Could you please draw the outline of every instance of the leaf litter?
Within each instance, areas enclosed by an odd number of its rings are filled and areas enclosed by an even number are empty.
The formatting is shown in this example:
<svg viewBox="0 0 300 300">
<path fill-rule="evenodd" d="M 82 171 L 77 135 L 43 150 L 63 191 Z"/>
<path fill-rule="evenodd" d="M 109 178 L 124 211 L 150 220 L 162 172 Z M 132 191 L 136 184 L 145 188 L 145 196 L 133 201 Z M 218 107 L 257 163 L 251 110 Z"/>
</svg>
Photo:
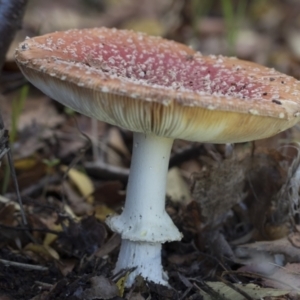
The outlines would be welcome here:
<svg viewBox="0 0 300 300">
<path fill-rule="evenodd" d="M 28 224 L 25 229 L 22 223 L 19 208 L 11 184 L 0 196 L 0 298 L 45 300 L 56 299 L 200 299 L 295 299 L 299 296 L 299 164 L 299 131 L 297 127 L 270 139 L 236 146 L 205 145 L 176 141 L 172 154 L 167 195 L 167 211 L 184 235 L 183 241 L 164 245 L 162 260 L 169 276 L 171 289 L 138 280 L 132 289 L 124 289 L 122 282 L 128 271 L 118 275 L 112 275 L 121 237 L 112 233 L 103 221 L 110 212 L 119 212 L 122 208 L 129 171 L 132 137 L 130 133 L 98 122 L 95 127 L 88 118 L 68 112 L 31 88 L 18 124 L 17 140 L 13 145 L 15 165 Z M 196 14 L 197 1 L 144 1 L 144 6 L 137 0 L 118 3 L 106 1 L 95 9 L 91 1 L 77 1 L 69 1 L 58 1 L 46 4 L 41 1 L 32 1 L 25 18 L 25 25 L 20 35 L 33 35 L 68 28 L 72 25 L 80 28 L 102 24 L 150 32 L 153 28 L 171 38 L 191 45 L 206 54 L 228 54 L 225 25 L 221 7 L 214 0 L 210 11 Z M 267 0 L 260 3 L 250 4 L 246 17 L 250 25 L 238 26 L 235 55 L 269 65 L 299 78 L 300 71 L 296 17 L 300 10 L 298 3 Z M 21 82 L 17 74 L 15 82 L 7 79 L 16 72 L 11 59 L 15 45 L 11 47 L 1 80 L 1 90 L 11 91 L 13 86 Z M 10 102 L 16 95 L 8 92 L 1 99 L 1 109 L 6 111 L 8 129 L 11 112 Z M 2 161 L 0 177 L 4 182 L 6 162 Z M 37 18 L 41 13 L 48 16 L 42 26 Z M 84 17 L 86 11 L 93 11 L 89 18 Z M 0 143 L 0 154 L 6 148 Z"/>
</svg>

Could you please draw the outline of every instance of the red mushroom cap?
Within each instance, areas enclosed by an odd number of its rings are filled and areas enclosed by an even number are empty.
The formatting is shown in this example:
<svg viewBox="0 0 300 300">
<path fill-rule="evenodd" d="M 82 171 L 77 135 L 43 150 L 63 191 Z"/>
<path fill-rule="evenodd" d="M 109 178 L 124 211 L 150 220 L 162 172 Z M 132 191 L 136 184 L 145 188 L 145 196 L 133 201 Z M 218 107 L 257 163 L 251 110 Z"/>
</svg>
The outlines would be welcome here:
<svg viewBox="0 0 300 300">
<path fill-rule="evenodd" d="M 233 58 L 218 56 L 204 56 L 184 45 L 164 39 L 130 31 L 102 28 L 95 29 L 73 30 L 53 33 L 25 40 L 16 51 L 16 60 L 27 79 L 49 96 L 83 114 L 133 131 L 151 133 L 172 138 L 179 138 L 196 141 L 221 143 L 226 142 L 240 142 L 264 138 L 289 128 L 300 120 L 300 83 L 296 79 L 260 65 Z"/>
</svg>

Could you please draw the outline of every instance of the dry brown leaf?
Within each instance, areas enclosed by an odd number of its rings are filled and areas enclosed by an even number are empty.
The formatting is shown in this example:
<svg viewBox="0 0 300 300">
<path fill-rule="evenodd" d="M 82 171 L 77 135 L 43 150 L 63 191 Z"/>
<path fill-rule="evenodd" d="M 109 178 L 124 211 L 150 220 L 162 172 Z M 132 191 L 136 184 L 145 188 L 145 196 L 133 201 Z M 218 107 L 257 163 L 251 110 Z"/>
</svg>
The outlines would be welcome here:
<svg viewBox="0 0 300 300">
<path fill-rule="evenodd" d="M 277 267 L 274 273 L 269 276 L 268 279 L 263 279 L 263 284 L 264 286 L 271 287 L 277 289 L 281 289 L 294 291 L 299 293 L 300 295 L 300 265 L 299 263 L 296 263 L 292 264 L 288 264 L 283 267 Z"/>
<path fill-rule="evenodd" d="M 114 127 L 110 127 L 112 128 L 109 128 L 108 137 L 108 144 L 112 149 L 107 148 L 109 149 L 108 150 L 106 154 L 107 163 L 115 166 L 124 167 L 129 167 L 123 163 L 124 159 L 124 158 L 128 161 L 129 161 L 131 156 L 127 146 L 126 146 L 118 128 Z"/>
<path fill-rule="evenodd" d="M 46 246 L 50 246 L 58 237 L 58 235 L 56 234 L 50 233 L 46 233 L 45 237 L 43 241 L 43 245 Z M 63 231 L 62 230 L 62 228 L 61 224 L 53 224 L 49 229 L 59 232 Z"/>
<path fill-rule="evenodd" d="M 44 239 L 47 234 L 47 229 L 50 229 L 55 227 L 53 225 L 57 219 L 57 215 L 55 213 L 47 215 L 47 218 L 41 216 L 41 215 L 34 213 L 29 213 L 31 214 L 27 214 L 27 219 L 29 227 L 38 230 L 33 230 L 31 233 L 34 238 L 39 241 Z M 30 211 L 32 209 L 31 207 L 27 209 Z"/>
<path fill-rule="evenodd" d="M 219 162 L 206 163 L 201 173 L 193 175 L 192 192 L 192 196 L 194 200 L 198 205 L 201 213 L 201 219 L 202 223 L 212 228 L 216 227 L 223 221 L 224 217 L 232 207 L 243 200 L 245 196 L 243 190 L 244 188 L 245 172 L 241 166 L 240 162 L 234 159 L 226 159 L 218 163 Z"/>
<path fill-rule="evenodd" d="M 59 269 L 63 276 L 67 276 L 68 274 L 72 272 L 75 266 L 78 262 L 78 261 L 79 260 L 70 258 L 68 259 L 61 259 L 56 265 Z"/>
<path fill-rule="evenodd" d="M 31 169 L 37 165 L 37 160 L 33 158 L 25 158 L 23 159 L 15 160 L 14 163 L 14 167 L 17 169 L 15 170 L 26 171 L 30 169 Z"/>
<path fill-rule="evenodd" d="M 70 219 L 69 225 L 65 229 L 60 235 L 58 241 L 61 247 L 61 250 L 66 252 L 75 254 L 77 256 L 87 255 L 91 255 L 101 247 L 104 242 L 107 235 L 106 228 L 103 224 L 98 221 L 94 216 L 90 216 L 83 219 L 79 222 L 75 222 Z"/>
<path fill-rule="evenodd" d="M 24 189 L 33 185 L 33 183 L 36 183 L 47 174 L 46 166 L 40 159 L 36 158 L 21 158 L 23 159 L 16 160 L 16 170 L 18 173 L 18 182 L 20 189 Z"/>
<path fill-rule="evenodd" d="M 173 167 L 168 171 L 167 178 L 166 192 L 167 196 L 169 196 L 172 201 L 177 202 L 181 202 L 186 204 L 191 201 L 191 194 L 187 183 L 182 177 L 180 169 L 176 167 Z"/>
<path fill-rule="evenodd" d="M 107 205 L 103 204 L 98 204 L 100 205 L 96 205 L 94 209 L 95 209 L 95 217 L 99 220 L 104 222 L 108 215 L 114 214 L 115 212 L 114 210 L 110 209 Z"/>
<path fill-rule="evenodd" d="M 60 258 L 60 257 L 57 251 L 51 247 L 49 246 L 36 244 L 30 243 L 24 247 L 24 251 L 30 251 L 47 260 L 53 260 L 51 259 L 59 260 Z"/>
<path fill-rule="evenodd" d="M 137 292 L 139 293 L 132 293 L 130 297 L 130 300 L 145 300 L 145 298 L 140 294 L 142 293 Z"/>
<path fill-rule="evenodd" d="M 286 262 L 290 262 L 291 263 L 300 261 L 300 253 L 299 248 L 294 246 L 291 242 L 288 237 L 286 237 L 281 239 L 272 241 L 261 241 L 250 244 L 246 244 L 241 246 L 238 246 L 235 251 L 237 257 L 250 257 L 250 258 L 258 253 L 274 255 L 280 254 L 284 256 Z"/>
<path fill-rule="evenodd" d="M 21 240 L 22 240 L 26 239 L 25 232 L 14 230 L 14 228 L 18 223 L 14 215 L 15 211 L 15 205 L 12 203 L 8 202 L 8 204 L 7 204 L 0 209 L 0 224 L 4 225 L 5 226 L 11 227 L 11 229 L 9 228 L 1 228 L 0 231 L 0 244 L 6 244 L 10 242 L 13 242 L 19 249 L 21 246 Z"/>
<path fill-rule="evenodd" d="M 96 189 L 93 195 L 95 199 L 95 205 L 100 204 L 105 204 L 110 207 L 115 207 L 119 206 L 124 203 L 125 199 L 125 194 L 123 190 L 124 186 L 120 181 L 106 181 L 98 187 Z"/>
<path fill-rule="evenodd" d="M 171 264 L 178 265 L 186 264 L 187 265 L 191 264 L 192 262 L 193 261 L 199 257 L 199 253 L 197 252 L 191 252 L 193 253 L 183 254 L 173 254 L 168 256 L 168 260 Z"/>
<path fill-rule="evenodd" d="M 255 284 L 250 283 L 245 285 L 241 284 L 233 284 L 236 289 L 240 289 L 243 292 L 247 294 L 250 298 L 254 300 L 258 300 L 262 299 L 266 297 L 276 297 L 285 295 L 289 294 L 289 291 L 285 290 L 274 289 L 266 288 L 262 288 Z M 224 283 L 220 282 L 204 282 L 219 295 L 222 295 L 226 299 L 243 300 L 245 299 L 244 295 L 243 295 L 229 286 Z M 213 297 L 202 290 L 200 292 L 204 300 L 214 300 L 214 297 Z"/>
<path fill-rule="evenodd" d="M 17 203 L 13 201 L 8 198 L 4 197 L 5 196 L 0 195 L 0 203 L 2 207 L 2 204 L 9 204 L 14 205 L 16 211 L 20 211 L 20 205 Z"/>
<path fill-rule="evenodd" d="M 191 174 L 196 173 L 194 174 L 199 173 L 202 171 L 202 167 L 201 164 L 198 159 L 190 159 L 180 164 L 180 167 L 181 171 L 186 178 L 190 178 Z"/>
<path fill-rule="evenodd" d="M 30 299 L 31 300 L 47 300 L 48 296 L 48 293 L 49 292 L 46 291 L 42 292 L 43 293 L 37 295 Z"/>
<path fill-rule="evenodd" d="M 90 279 L 91 284 L 91 288 L 86 289 L 82 294 L 81 300 L 82 299 L 105 299 L 110 299 L 119 295 L 119 290 L 116 284 L 111 281 L 103 276 L 95 276 Z"/>
<path fill-rule="evenodd" d="M 5 205 L 0 211 L 0 223 L 6 226 L 13 226 L 15 223 L 14 212 L 15 214 L 15 207 L 14 205 L 9 203 L 10 204 Z"/>
<path fill-rule="evenodd" d="M 61 169 L 65 172 L 67 172 L 67 174 L 71 182 L 77 187 L 80 192 L 82 196 L 86 198 L 88 203 L 92 204 L 94 200 L 94 198 L 92 195 L 94 191 L 94 187 L 93 183 L 89 177 L 85 174 L 73 168 L 69 169 L 68 168 L 67 166 L 61 166 Z"/>
<path fill-rule="evenodd" d="M 111 238 L 104 244 L 99 248 L 95 254 L 95 256 L 99 257 L 103 257 L 107 255 L 113 251 L 115 249 L 121 244 L 121 238 L 119 234 L 113 234 Z"/>
<path fill-rule="evenodd" d="M 246 188 L 248 195 L 245 201 L 249 210 L 248 216 L 256 231 L 255 240 L 276 240 L 287 235 L 290 229 L 289 223 L 293 208 L 298 205 L 298 194 L 297 189 L 299 188 L 298 179 L 296 184 L 294 175 L 296 175 L 299 163 L 299 157 L 296 158 L 288 169 L 290 163 L 281 153 L 275 150 L 269 150 L 263 152 L 257 153 L 243 160 L 244 167 L 247 171 L 247 175 Z"/>
<path fill-rule="evenodd" d="M 69 205 L 72 210 L 77 216 L 81 216 L 90 215 L 93 211 L 93 207 L 91 203 L 86 202 L 86 200 L 75 192 L 74 188 L 66 181 L 63 184 L 63 192 L 66 194 Z"/>
</svg>

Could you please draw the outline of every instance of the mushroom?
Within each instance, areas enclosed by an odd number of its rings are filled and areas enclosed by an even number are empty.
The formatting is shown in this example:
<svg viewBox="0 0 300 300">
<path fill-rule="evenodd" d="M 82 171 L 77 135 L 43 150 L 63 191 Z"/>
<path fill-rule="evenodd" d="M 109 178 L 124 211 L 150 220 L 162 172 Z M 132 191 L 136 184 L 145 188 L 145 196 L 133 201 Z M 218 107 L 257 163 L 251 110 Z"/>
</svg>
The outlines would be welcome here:
<svg viewBox="0 0 300 300">
<path fill-rule="evenodd" d="M 25 77 L 48 96 L 77 111 L 90 117 L 130 130 L 134 132 L 132 161 L 124 210 L 121 215 L 108 217 L 107 223 L 113 231 L 119 233 L 122 238 L 121 247 L 115 273 L 124 268 L 135 268 L 127 280 L 127 286 L 133 285 L 135 277 L 139 274 L 148 280 L 165 285 L 169 283 L 161 264 L 161 248 L 163 242 L 180 240 L 182 236 L 165 210 L 165 189 L 169 158 L 173 140 L 177 138 L 192 141 L 216 143 L 232 143 L 249 141 L 268 137 L 295 125 L 300 119 L 299 81 L 291 77 L 257 64 L 233 58 L 218 56 L 204 56 L 184 45 L 164 39 L 130 31 L 102 28 L 96 28 L 52 33 L 28 39 L 21 43 L 16 51 L 16 60 Z"/>
</svg>

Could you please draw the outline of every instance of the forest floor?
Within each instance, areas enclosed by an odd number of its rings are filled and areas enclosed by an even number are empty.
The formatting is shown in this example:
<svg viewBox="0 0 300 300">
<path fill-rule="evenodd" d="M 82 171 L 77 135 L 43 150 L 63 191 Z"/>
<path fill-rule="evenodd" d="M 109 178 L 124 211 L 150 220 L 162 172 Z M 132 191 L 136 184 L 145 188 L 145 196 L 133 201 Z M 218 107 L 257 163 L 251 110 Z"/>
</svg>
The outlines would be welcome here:
<svg viewBox="0 0 300 300">
<path fill-rule="evenodd" d="M 30 0 L 28 6 L 23 27 L 17 35 L 9 51 L 0 79 L 0 103 L 5 125 L 10 134 L 11 151 L 23 204 L 22 208 L 18 203 L 7 160 L 2 158 L 0 176 L 0 300 L 103 299 L 206 299 L 300 299 L 299 169 L 300 162 L 299 145 L 300 137 L 298 125 L 271 138 L 254 142 L 232 145 L 202 144 L 176 140 L 172 151 L 167 183 L 166 210 L 184 236 L 182 241 L 163 244 L 162 261 L 169 278 L 170 287 L 161 286 L 138 278 L 133 288 L 127 289 L 122 284 L 128 272 L 112 275 L 119 251 L 120 237 L 112 232 L 104 222 L 109 213 L 119 213 L 124 203 L 132 149 L 132 133 L 70 111 L 46 96 L 27 83 L 14 61 L 14 50 L 24 38 L 65 29 L 103 26 L 131 29 L 165 37 L 190 45 L 204 54 L 235 56 L 271 67 L 299 79 L 300 75 L 300 2 L 289 0 L 229 1 L 133 0 L 113 1 L 51 0 Z M 21 223 L 24 212 L 28 225 Z"/>
</svg>

